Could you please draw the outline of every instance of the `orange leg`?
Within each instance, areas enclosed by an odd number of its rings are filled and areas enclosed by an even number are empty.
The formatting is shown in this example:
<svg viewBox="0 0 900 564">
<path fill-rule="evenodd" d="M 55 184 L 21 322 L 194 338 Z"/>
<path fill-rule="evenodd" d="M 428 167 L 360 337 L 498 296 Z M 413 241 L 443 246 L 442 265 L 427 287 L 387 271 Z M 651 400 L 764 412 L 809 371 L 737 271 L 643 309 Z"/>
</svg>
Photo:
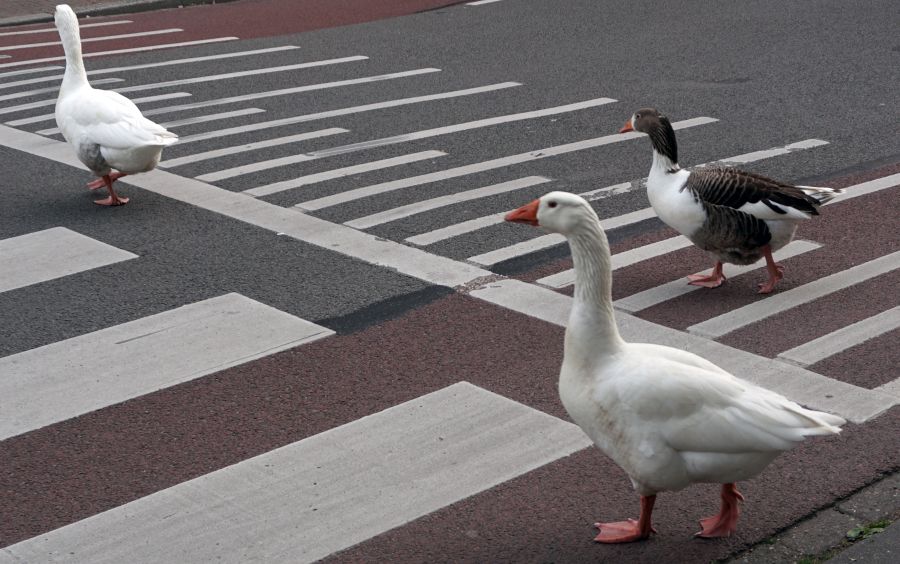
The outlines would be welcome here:
<svg viewBox="0 0 900 564">
<path fill-rule="evenodd" d="M 652 532 L 656 532 L 651 523 L 651 515 L 656 496 L 641 496 L 641 508 L 639 520 L 628 519 L 627 521 L 607 523 L 597 523 L 594 526 L 601 531 L 594 540 L 601 543 L 626 543 L 645 539 L 649 537 Z"/>
<path fill-rule="evenodd" d="M 129 200 L 129 198 L 119 197 L 115 192 L 112 185 L 114 180 L 111 175 L 105 175 L 102 179 L 106 185 L 109 193 L 108 197 L 104 199 L 94 201 L 95 204 L 106 206 L 117 206 L 126 204 Z M 120 177 L 125 175 L 119 175 Z"/>
<path fill-rule="evenodd" d="M 94 180 L 86 185 L 91 190 L 95 190 L 100 188 L 106 186 L 105 177 Z M 111 181 L 114 181 L 122 177 L 128 174 L 115 171 L 108 175 Z"/>
<path fill-rule="evenodd" d="M 723 273 L 723 265 L 721 261 L 717 261 L 711 274 L 710 275 L 694 274 L 688 276 L 689 281 L 688 285 L 703 286 L 701 287 L 714 288 L 720 286 L 726 279 Z"/>
<path fill-rule="evenodd" d="M 762 248 L 766 261 L 766 267 L 770 277 L 768 281 L 759 284 L 759 292 L 757 293 L 766 294 L 770 293 L 774 290 L 776 283 L 783 278 L 784 268 L 782 265 L 775 263 L 771 253 L 771 248 L 769 244 Z"/>
<path fill-rule="evenodd" d="M 744 500 L 743 496 L 736 488 L 734 483 L 722 484 L 721 495 L 722 503 L 720 512 L 716 515 L 700 520 L 702 530 L 695 534 L 695 536 L 706 538 L 714 538 L 730 536 L 736 529 L 736 525 L 739 514 L 739 507 L 738 502 Z"/>
</svg>

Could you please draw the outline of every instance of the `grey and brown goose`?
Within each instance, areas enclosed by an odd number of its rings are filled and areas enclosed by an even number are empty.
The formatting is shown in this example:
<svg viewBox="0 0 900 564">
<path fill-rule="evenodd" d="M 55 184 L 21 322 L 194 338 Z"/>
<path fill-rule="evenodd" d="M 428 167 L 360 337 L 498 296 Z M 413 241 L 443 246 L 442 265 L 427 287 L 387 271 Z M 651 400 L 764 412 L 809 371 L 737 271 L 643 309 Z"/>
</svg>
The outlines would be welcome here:
<svg viewBox="0 0 900 564">
<path fill-rule="evenodd" d="M 749 265 L 765 257 L 770 280 L 759 284 L 760 293 L 770 293 L 783 275 L 783 267 L 774 261 L 771 253 L 790 243 L 799 222 L 818 214 L 818 207 L 840 194 L 843 190 L 821 187 L 795 186 L 729 167 L 707 168 L 690 171 L 679 168 L 675 134 L 668 118 L 652 108 L 637 110 L 619 132 L 639 131 L 649 135 L 653 149 L 653 160 L 647 183 L 648 198 L 654 210 L 662 221 L 688 238 L 697 246 L 716 255 L 717 261 L 711 275 L 689 275 L 689 284 L 712 288 L 720 286 L 725 280 L 722 263 Z"/>
</svg>

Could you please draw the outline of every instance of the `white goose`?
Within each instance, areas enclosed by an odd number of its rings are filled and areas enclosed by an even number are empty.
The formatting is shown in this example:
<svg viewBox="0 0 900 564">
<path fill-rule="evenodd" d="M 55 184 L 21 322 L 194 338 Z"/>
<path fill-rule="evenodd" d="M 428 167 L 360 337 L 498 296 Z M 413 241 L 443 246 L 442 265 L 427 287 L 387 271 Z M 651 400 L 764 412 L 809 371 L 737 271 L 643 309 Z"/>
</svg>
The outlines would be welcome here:
<svg viewBox="0 0 900 564">
<path fill-rule="evenodd" d="M 844 191 L 822 187 L 795 186 L 736 169 L 723 167 L 686 171 L 679 167 L 675 134 L 669 120 L 654 108 L 645 108 L 637 111 L 619 132 L 639 131 L 649 135 L 653 148 L 653 160 L 647 183 L 648 199 L 661 220 L 691 240 L 695 245 L 716 255 L 718 259 L 711 275 L 689 275 L 689 284 L 713 288 L 724 283 L 723 262 L 743 265 L 752 264 L 765 257 L 770 280 L 759 285 L 761 293 L 770 293 L 783 275 L 783 267 L 775 263 L 771 253 L 791 242 L 799 222 L 818 214 L 817 208 Z"/>
<path fill-rule="evenodd" d="M 604 543 L 629 542 L 647 538 L 652 531 L 651 514 L 657 492 L 679 490 L 693 483 L 721 483 L 722 507 L 717 515 L 701 520 L 700 537 L 728 536 L 736 527 L 739 500 L 743 500 L 734 483 L 755 476 L 782 452 L 810 435 L 838 434 L 845 419 L 826 413 L 808 410 L 778 394 L 739 379 L 701 357 L 679 349 L 651 344 L 626 343 L 619 335 L 613 313 L 609 245 L 595 212 L 583 198 L 564 192 L 552 192 L 506 215 L 506 220 L 539 226 L 565 236 L 570 244 L 576 277 L 574 301 L 565 335 L 564 357 L 559 380 L 560 398 L 569 415 L 599 447 L 627 473 L 642 500 L 639 520 L 594 524 L 600 531 L 595 540 Z"/>
<path fill-rule="evenodd" d="M 66 56 L 66 68 L 55 109 L 56 122 L 64 137 L 74 147 L 78 157 L 99 179 L 88 184 L 89 188 L 96 189 L 105 185 L 110 193 L 107 198 L 94 202 L 100 205 L 123 205 L 130 200 L 115 194 L 113 182 L 124 175 L 151 171 L 159 162 L 162 148 L 177 141 L 177 136 L 159 125 L 143 117 L 136 105 L 117 92 L 93 89 L 89 84 L 82 59 L 79 27 L 77 17 L 69 5 L 62 4 L 55 7 L 55 21 Z"/>
</svg>

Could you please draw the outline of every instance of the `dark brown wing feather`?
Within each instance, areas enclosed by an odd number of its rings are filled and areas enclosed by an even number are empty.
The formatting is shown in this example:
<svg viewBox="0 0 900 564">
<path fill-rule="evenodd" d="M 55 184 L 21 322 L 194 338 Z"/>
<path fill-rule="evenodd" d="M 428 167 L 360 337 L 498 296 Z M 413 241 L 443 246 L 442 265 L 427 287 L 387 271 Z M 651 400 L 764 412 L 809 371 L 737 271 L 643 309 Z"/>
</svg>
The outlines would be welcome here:
<svg viewBox="0 0 900 564">
<path fill-rule="evenodd" d="M 691 172 L 683 189 L 688 189 L 702 201 L 710 204 L 737 209 L 744 205 L 761 202 L 777 213 L 786 213 L 775 204 L 790 207 L 814 215 L 818 215 L 819 202 L 795 186 L 778 182 L 760 175 L 731 168 L 723 168 L 698 169 Z"/>
</svg>

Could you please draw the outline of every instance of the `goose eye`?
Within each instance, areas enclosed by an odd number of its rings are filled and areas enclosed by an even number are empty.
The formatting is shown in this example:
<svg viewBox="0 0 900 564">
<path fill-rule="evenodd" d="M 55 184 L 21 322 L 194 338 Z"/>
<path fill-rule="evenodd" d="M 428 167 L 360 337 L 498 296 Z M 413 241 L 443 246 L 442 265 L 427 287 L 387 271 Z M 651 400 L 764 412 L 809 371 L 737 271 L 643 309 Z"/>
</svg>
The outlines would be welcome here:
<svg viewBox="0 0 900 564">
<path fill-rule="evenodd" d="M 557 206 L 557 202 L 553 201 L 549 201 L 551 202 L 548 202 L 548 207 L 553 208 L 554 208 Z"/>
<path fill-rule="evenodd" d="M 636 120 L 640 119 L 641 117 L 642 116 L 638 113 L 636 113 L 634 117 L 635 117 Z"/>
</svg>

